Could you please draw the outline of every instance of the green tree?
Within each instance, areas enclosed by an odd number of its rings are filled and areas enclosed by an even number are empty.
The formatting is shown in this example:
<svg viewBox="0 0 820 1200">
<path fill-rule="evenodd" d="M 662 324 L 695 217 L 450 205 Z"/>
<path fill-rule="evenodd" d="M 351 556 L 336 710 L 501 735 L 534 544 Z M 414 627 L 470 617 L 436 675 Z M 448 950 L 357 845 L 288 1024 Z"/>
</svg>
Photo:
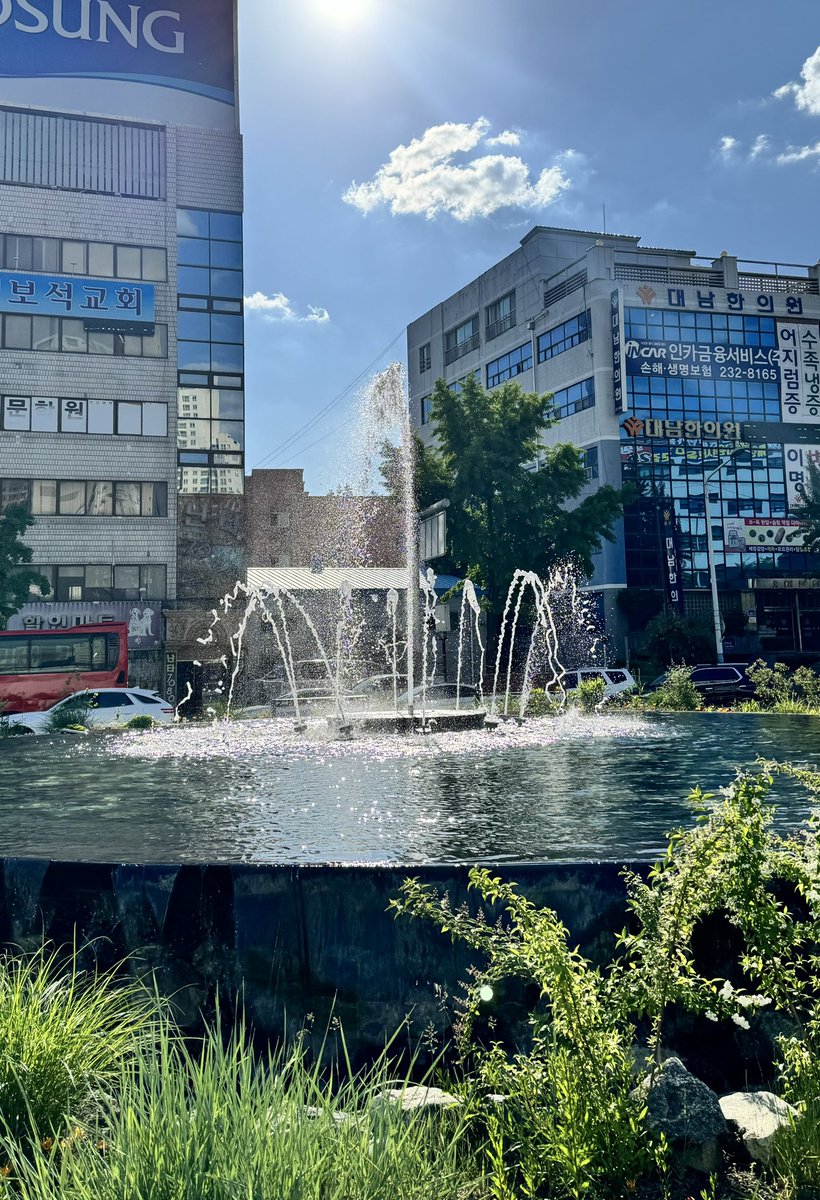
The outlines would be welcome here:
<svg viewBox="0 0 820 1200">
<path fill-rule="evenodd" d="M 514 381 L 486 391 L 472 375 L 457 393 L 439 379 L 432 398 L 432 419 L 436 428 L 437 448 L 422 452 L 425 475 L 444 490 L 431 499 L 449 498 L 448 537 L 452 557 L 459 571 L 482 585 L 492 613 L 500 613 L 511 577 L 517 568 L 531 569 L 543 574 L 560 561 L 572 558 L 584 574 L 592 574 L 592 555 L 600 548 L 602 539 L 613 541 L 612 523 L 622 514 L 622 494 L 607 484 L 574 505 L 587 481 L 580 451 L 570 443 L 543 447 L 540 434 L 556 422 L 550 411 L 550 397 L 525 392 Z M 533 472 L 524 467 L 539 456 L 542 469 Z"/>
<path fill-rule="evenodd" d="M 815 461 L 809 460 L 807 470 L 805 491 L 801 502 L 794 512 L 805 524 L 804 543 L 807 549 L 816 553 L 820 552 L 820 467 Z"/>
<path fill-rule="evenodd" d="M 9 617 L 17 611 L 27 599 L 31 586 L 36 585 L 45 595 L 49 590 L 48 581 L 36 571 L 26 568 L 32 559 L 32 550 L 22 542 L 21 537 L 34 521 L 23 506 L 11 506 L 0 517 L 0 628 L 4 628 Z"/>
<path fill-rule="evenodd" d="M 652 660 L 663 665 L 710 663 L 715 661 L 715 649 L 714 634 L 708 625 L 670 610 L 665 610 L 654 617 L 646 624 L 646 650 Z"/>
</svg>

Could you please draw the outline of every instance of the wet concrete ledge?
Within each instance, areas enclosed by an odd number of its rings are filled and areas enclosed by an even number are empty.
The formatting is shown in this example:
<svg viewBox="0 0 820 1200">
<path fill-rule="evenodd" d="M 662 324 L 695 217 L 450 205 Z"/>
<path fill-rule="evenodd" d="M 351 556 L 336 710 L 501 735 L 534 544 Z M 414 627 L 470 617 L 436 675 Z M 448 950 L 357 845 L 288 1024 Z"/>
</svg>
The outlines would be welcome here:
<svg viewBox="0 0 820 1200">
<path fill-rule="evenodd" d="M 183 1025 L 193 1030 L 213 1013 L 218 991 L 225 1011 L 240 997 L 259 1036 L 278 1038 L 298 1028 L 310 1013 L 317 1038 L 333 1015 L 341 1022 L 354 1059 L 360 1062 L 378 1052 L 411 1014 L 399 1042 L 414 1046 L 426 1031 L 428 1045 L 440 1045 L 450 1034 L 444 997 L 456 996 L 475 956 L 425 922 L 395 917 L 386 909 L 407 876 L 415 876 L 449 893 L 453 904 L 477 907 L 476 895 L 467 891 L 468 866 L 216 865 L 138 865 L 7 858 L 0 860 L 0 941 L 30 949 L 46 939 L 58 946 L 70 946 L 76 937 L 87 965 L 109 966 L 128 958 L 133 973 L 152 967 L 165 994 L 173 993 Z M 493 873 L 514 881 L 533 903 L 554 908 L 569 929 L 572 943 L 599 963 L 610 960 L 625 919 L 625 888 L 618 863 L 495 864 Z"/>
</svg>

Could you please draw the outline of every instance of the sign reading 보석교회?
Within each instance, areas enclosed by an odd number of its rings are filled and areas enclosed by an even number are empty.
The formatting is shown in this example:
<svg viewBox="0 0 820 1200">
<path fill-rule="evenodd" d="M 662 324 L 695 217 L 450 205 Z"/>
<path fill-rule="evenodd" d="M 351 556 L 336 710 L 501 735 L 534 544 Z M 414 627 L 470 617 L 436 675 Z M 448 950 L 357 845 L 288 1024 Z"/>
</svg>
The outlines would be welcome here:
<svg viewBox="0 0 820 1200">
<path fill-rule="evenodd" d="M 104 324 L 117 325 L 135 323 L 152 325 L 154 321 L 155 297 L 154 285 L 146 283 L 53 276 L 23 272 L 0 272 L 0 312 L 32 316 L 61 316 L 81 319 L 99 326 Z"/>
<path fill-rule="evenodd" d="M 234 106 L 235 80 L 234 51 L 234 0 L 148 0 L 131 4 L 124 0 L 0 0 L 0 77 L 97 79 L 158 86 L 191 93 Z M 35 90 L 31 102 L 38 102 Z"/>
</svg>

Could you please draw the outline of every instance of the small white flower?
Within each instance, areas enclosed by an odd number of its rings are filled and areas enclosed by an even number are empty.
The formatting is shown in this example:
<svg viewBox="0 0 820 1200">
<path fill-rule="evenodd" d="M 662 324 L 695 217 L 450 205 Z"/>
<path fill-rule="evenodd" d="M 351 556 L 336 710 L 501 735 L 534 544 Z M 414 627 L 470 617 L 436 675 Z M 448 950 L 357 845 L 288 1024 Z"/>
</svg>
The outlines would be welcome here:
<svg viewBox="0 0 820 1200">
<path fill-rule="evenodd" d="M 718 994 L 722 999 L 726 1000 L 733 994 L 734 990 L 733 986 L 730 981 L 726 980 L 722 986 Z"/>
<path fill-rule="evenodd" d="M 750 1027 L 748 1020 L 739 1014 L 733 1014 L 731 1019 L 741 1028 L 748 1030 Z"/>
<path fill-rule="evenodd" d="M 772 1001 L 770 997 L 762 995 L 757 995 L 759 996 L 754 997 L 754 1002 L 757 1007 L 764 1007 L 772 1003 Z"/>
<path fill-rule="evenodd" d="M 742 1008 L 747 1008 L 756 1004 L 756 997 L 748 995 L 738 995 L 736 997 L 736 1001 Z"/>
<path fill-rule="evenodd" d="M 718 1017 L 716 1013 L 710 1010 L 706 1010 L 704 1014 L 707 1019 L 714 1022 L 718 1022 Z"/>
</svg>

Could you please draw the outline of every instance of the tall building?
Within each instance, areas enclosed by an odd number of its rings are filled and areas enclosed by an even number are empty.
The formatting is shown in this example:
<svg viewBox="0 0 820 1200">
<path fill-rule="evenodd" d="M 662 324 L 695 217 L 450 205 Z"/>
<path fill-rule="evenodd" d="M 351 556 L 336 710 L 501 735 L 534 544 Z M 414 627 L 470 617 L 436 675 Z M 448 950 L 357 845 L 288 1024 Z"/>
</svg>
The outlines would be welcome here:
<svg viewBox="0 0 820 1200">
<path fill-rule="evenodd" d="M 235 0 L 175 0 L 172 6 L 100 0 L 6 0 L 0 7 L 0 505 L 25 502 L 36 520 L 26 539 L 51 590 L 45 598 L 36 597 L 9 623 L 13 626 L 37 627 L 111 618 L 133 621 L 133 660 L 158 660 L 163 636 L 162 610 L 177 598 L 177 496 L 239 495 L 243 488 L 242 152 L 236 104 Z M 151 635 L 146 634 L 145 611 L 152 612 Z"/>
<path fill-rule="evenodd" d="M 820 269 L 813 266 L 742 260 L 727 253 L 704 259 L 689 250 L 642 247 L 637 237 L 536 226 L 521 241 L 520 248 L 415 321 L 406 330 L 413 422 L 426 442 L 434 437 L 429 401 L 437 378 L 456 386 L 474 371 L 488 389 L 514 378 L 527 390 L 553 393 L 553 412 L 560 420 L 542 434 L 545 446 L 568 440 L 583 450 L 589 489 L 632 482 L 636 495 L 618 526 L 615 545 L 604 543 L 588 586 L 597 594 L 615 652 L 623 654 L 627 635 L 637 643 L 648 619 L 665 605 L 711 622 L 710 565 L 716 574 L 726 655 L 820 655 L 820 557 L 803 552 L 797 510 L 808 461 L 820 458 Z"/>
</svg>

